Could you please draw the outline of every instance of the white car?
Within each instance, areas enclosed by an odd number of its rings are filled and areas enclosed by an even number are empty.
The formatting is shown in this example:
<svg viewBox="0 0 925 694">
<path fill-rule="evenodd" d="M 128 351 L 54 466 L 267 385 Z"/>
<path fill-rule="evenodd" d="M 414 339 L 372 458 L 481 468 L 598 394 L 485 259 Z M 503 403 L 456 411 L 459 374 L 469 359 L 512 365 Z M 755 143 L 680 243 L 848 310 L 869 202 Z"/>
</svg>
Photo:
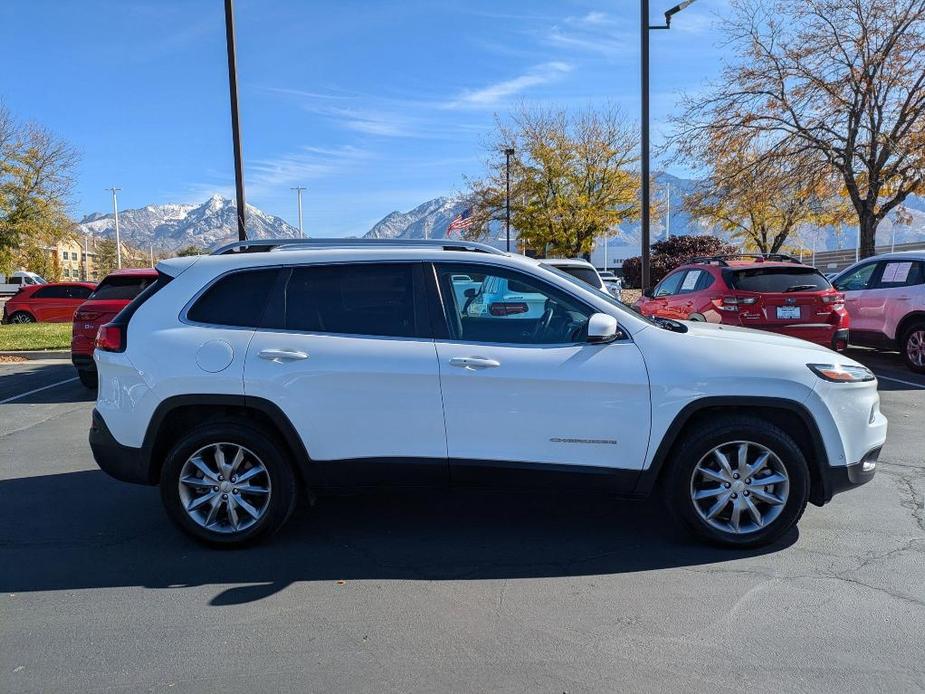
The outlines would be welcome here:
<svg viewBox="0 0 925 694">
<path fill-rule="evenodd" d="M 899 350 L 908 368 L 919 373 L 925 373 L 925 251 L 904 251 L 867 258 L 847 268 L 832 280 L 833 287 L 845 293 L 845 305 L 850 318 L 849 342 L 853 344 L 890 350 Z"/>
<path fill-rule="evenodd" d="M 569 258 L 548 258 L 540 261 L 545 266 L 555 268 L 605 293 L 610 293 L 610 291 L 595 267 L 585 260 Z"/>
<path fill-rule="evenodd" d="M 89 440 L 99 466 L 119 480 L 159 486 L 168 514 L 184 531 L 208 544 L 242 544 L 268 535 L 285 523 L 303 489 L 314 495 L 357 485 L 430 485 L 548 486 L 637 498 L 659 493 L 679 519 L 703 539 L 734 546 L 754 546 L 774 541 L 796 524 L 808 501 L 818 505 L 872 477 L 887 430 L 873 373 L 851 359 L 801 340 L 731 326 L 647 320 L 608 296 L 534 260 L 466 242 L 285 241 L 236 244 L 213 255 L 169 259 L 158 264 L 159 279 L 98 333 L 95 356 L 100 382 Z M 464 277 L 508 279 L 545 298 L 544 313 L 531 320 L 515 312 L 467 316 L 452 285 Z"/>
</svg>

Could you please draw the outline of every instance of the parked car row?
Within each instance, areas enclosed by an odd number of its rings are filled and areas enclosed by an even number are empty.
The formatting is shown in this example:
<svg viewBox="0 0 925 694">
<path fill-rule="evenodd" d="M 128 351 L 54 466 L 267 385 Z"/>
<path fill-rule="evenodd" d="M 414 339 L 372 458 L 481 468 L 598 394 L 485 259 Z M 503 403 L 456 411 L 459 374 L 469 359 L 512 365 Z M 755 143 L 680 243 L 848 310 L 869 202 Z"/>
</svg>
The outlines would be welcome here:
<svg viewBox="0 0 925 694">
<path fill-rule="evenodd" d="M 925 251 L 905 251 L 866 259 L 846 269 L 830 280 L 816 269 L 783 255 L 743 255 L 696 258 L 672 271 L 652 289 L 646 291 L 634 307 L 644 315 L 680 320 L 700 321 L 753 328 L 794 336 L 840 351 L 850 344 L 900 351 L 906 365 L 913 371 L 925 373 Z"/>
</svg>

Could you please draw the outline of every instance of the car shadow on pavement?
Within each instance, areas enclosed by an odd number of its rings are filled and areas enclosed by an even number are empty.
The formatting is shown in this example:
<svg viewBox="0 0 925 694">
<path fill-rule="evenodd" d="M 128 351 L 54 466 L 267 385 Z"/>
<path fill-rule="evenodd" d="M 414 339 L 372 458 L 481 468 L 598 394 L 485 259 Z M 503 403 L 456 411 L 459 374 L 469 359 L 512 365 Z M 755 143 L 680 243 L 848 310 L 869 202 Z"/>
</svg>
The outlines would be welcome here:
<svg viewBox="0 0 925 694">
<path fill-rule="evenodd" d="M 659 501 L 618 501 L 605 497 L 539 493 L 509 493 L 468 490 L 370 493 L 322 499 L 314 508 L 302 507 L 278 535 L 259 545 L 239 550 L 214 550 L 195 543 L 173 527 L 162 510 L 157 489 L 117 483 L 99 470 L 0 480 L 0 525 L 4 536 L 0 543 L 0 591 L 5 593 L 131 586 L 166 589 L 200 585 L 232 586 L 218 593 L 209 603 L 218 606 L 255 602 L 298 582 L 369 580 L 477 580 L 614 574 L 722 562 L 777 551 L 797 541 L 796 529 L 775 545 L 745 552 L 703 545 L 675 529 Z"/>
</svg>

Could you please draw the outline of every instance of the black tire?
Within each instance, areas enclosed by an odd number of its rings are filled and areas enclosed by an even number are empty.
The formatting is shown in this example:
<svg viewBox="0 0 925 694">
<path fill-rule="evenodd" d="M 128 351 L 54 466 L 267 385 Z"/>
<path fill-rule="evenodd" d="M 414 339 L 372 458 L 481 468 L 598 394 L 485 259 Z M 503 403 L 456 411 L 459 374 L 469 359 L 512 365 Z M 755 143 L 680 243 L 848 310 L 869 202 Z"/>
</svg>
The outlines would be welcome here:
<svg viewBox="0 0 925 694">
<path fill-rule="evenodd" d="M 925 359 L 922 359 L 922 364 L 917 364 L 911 352 L 915 352 L 918 345 L 922 344 L 922 340 L 925 340 L 925 321 L 920 321 L 914 323 L 906 328 L 901 338 L 899 347 L 905 365 L 912 371 L 916 373 L 925 373 Z"/>
<path fill-rule="evenodd" d="M 674 460 L 670 461 L 663 492 L 670 511 L 693 534 L 712 543 L 729 547 L 746 548 L 757 547 L 774 542 L 796 525 L 805 509 L 810 489 L 810 480 L 807 462 L 801 450 L 790 436 L 777 426 L 759 418 L 744 415 L 723 417 L 714 422 L 685 433 L 674 448 Z M 789 492 L 785 503 L 777 516 L 763 527 L 740 534 L 725 532 L 712 525 L 699 514 L 692 496 L 692 485 L 695 469 L 704 457 L 719 445 L 747 441 L 766 448 L 773 453 L 784 467 L 789 478 Z"/>
<path fill-rule="evenodd" d="M 78 378 L 84 387 L 93 390 L 98 390 L 98 375 L 96 369 L 77 369 Z"/>
<path fill-rule="evenodd" d="M 282 446 L 274 436 L 248 422 L 241 420 L 223 420 L 204 425 L 182 436 L 171 449 L 164 462 L 160 484 L 162 501 L 171 520 L 186 533 L 198 541 L 217 547 L 233 547 L 247 545 L 269 536 L 281 528 L 293 511 L 297 497 L 295 476 Z M 271 493 L 263 514 L 254 524 L 244 530 L 220 532 L 202 526 L 193 519 L 184 506 L 180 491 L 180 474 L 188 459 L 199 450 L 218 443 L 242 446 L 254 454 L 264 466 L 269 477 Z"/>
<path fill-rule="evenodd" d="M 13 324 L 19 324 L 32 323 L 36 322 L 34 317 L 27 312 L 23 311 L 18 311 L 11 315 L 8 320 L 8 323 Z"/>
</svg>

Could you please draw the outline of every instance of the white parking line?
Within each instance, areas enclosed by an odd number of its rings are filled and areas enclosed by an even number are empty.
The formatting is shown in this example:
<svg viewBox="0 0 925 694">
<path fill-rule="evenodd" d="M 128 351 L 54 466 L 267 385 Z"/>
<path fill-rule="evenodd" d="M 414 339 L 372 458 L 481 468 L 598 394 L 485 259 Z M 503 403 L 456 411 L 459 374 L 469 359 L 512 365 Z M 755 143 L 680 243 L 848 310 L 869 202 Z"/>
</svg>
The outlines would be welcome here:
<svg viewBox="0 0 925 694">
<path fill-rule="evenodd" d="M 886 376 L 874 373 L 878 379 L 890 381 L 910 386 L 921 389 L 925 389 L 925 385 L 891 377 Z"/>
<path fill-rule="evenodd" d="M 33 394 L 71 382 L 78 380 L 78 377 L 72 377 L 55 383 L 31 390 L 30 391 L 13 396 L 0 401 L 0 405 L 15 401 Z"/>
</svg>

